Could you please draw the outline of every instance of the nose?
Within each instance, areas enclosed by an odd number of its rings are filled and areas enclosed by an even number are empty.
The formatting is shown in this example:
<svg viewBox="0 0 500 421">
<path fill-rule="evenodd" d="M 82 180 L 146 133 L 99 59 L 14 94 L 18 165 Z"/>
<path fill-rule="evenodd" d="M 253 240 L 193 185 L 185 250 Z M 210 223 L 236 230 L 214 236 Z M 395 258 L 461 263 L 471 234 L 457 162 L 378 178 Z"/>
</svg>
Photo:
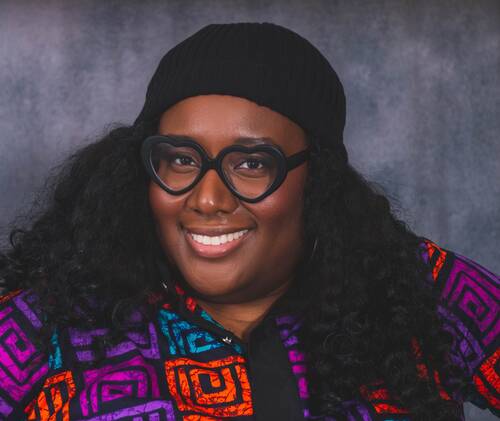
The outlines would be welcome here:
<svg viewBox="0 0 500 421">
<path fill-rule="evenodd" d="M 227 213 L 232 213 L 238 206 L 238 200 L 226 186 L 214 169 L 209 169 L 199 182 L 193 188 L 187 200 L 187 206 L 191 209 L 201 214 L 210 215 L 220 212 Z"/>
</svg>

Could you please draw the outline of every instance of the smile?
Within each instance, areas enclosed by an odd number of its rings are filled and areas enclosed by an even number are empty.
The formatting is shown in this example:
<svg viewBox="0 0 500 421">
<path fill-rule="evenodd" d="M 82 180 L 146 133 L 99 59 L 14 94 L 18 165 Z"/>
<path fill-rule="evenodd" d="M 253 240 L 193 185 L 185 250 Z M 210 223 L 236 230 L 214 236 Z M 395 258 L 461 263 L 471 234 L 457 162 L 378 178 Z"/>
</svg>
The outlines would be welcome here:
<svg viewBox="0 0 500 421">
<path fill-rule="evenodd" d="M 240 246 L 248 234 L 249 230 L 245 228 L 245 230 L 238 231 L 216 236 L 212 236 L 197 234 L 185 230 L 187 241 L 195 253 L 202 257 L 213 258 L 223 257 L 231 252 Z"/>
<path fill-rule="evenodd" d="M 212 236 L 202 235 L 191 233 L 189 233 L 196 242 L 206 245 L 217 245 L 224 244 L 228 242 L 236 240 L 243 236 L 248 230 L 244 230 L 217 236 Z"/>
</svg>

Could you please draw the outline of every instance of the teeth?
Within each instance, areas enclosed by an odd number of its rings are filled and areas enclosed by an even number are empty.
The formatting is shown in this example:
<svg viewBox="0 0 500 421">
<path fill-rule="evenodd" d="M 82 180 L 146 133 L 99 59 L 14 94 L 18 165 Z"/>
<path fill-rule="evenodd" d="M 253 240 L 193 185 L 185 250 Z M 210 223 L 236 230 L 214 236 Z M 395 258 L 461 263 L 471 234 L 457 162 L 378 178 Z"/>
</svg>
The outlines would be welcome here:
<svg viewBox="0 0 500 421">
<path fill-rule="evenodd" d="M 227 234 L 224 234 L 220 236 L 212 236 L 202 235 L 191 233 L 189 233 L 194 240 L 199 243 L 207 245 L 220 245 L 238 239 L 245 234 L 249 230 L 244 230 L 240 231 Z"/>
</svg>

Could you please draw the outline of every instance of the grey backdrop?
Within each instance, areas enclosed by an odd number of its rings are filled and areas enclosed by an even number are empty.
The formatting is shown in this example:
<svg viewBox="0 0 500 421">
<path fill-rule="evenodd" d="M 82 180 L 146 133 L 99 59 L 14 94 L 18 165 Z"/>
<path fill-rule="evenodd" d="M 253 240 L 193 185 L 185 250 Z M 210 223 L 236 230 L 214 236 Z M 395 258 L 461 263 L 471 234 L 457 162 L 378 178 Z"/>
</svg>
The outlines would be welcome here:
<svg viewBox="0 0 500 421">
<path fill-rule="evenodd" d="M 416 232 L 477 261 L 495 272 L 499 273 L 500 205 L 500 1 L 317 1 L 102 1 L 56 1 L 32 2 L 16 0 L 0 0 L 0 242 L 5 242 L 9 222 L 21 211 L 26 209 L 51 167 L 58 163 L 74 149 L 95 139 L 112 122 L 132 123 L 143 103 L 146 85 L 162 55 L 171 47 L 207 23 L 238 21 L 270 21 L 288 26 L 308 39 L 320 49 L 338 72 L 346 90 L 348 111 L 345 138 L 351 162 L 369 178 L 381 184 L 394 202 L 404 209 L 402 216 Z M 496 418 L 467 405 L 468 420 L 488 420 Z"/>
</svg>

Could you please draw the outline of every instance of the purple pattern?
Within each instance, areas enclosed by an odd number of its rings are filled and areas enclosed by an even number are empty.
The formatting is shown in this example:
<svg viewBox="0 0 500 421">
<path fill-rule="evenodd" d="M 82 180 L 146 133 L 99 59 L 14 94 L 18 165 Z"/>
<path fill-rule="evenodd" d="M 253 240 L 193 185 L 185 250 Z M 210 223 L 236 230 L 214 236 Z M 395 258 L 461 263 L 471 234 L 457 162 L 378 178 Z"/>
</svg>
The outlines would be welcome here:
<svg viewBox="0 0 500 421">
<path fill-rule="evenodd" d="M 114 412 L 97 416 L 89 419 L 85 419 L 85 421 L 159 421 L 163 419 L 167 421 L 175 421 L 175 416 L 172 403 L 169 401 L 151 401 L 145 404 L 132 407 L 124 408 Z"/>
<path fill-rule="evenodd" d="M 96 369 L 88 370 L 83 372 L 84 388 L 80 396 L 81 411 L 84 416 L 98 413 L 100 404 L 103 402 L 120 399 L 125 397 L 150 398 L 159 398 L 159 390 L 156 371 L 151 365 L 147 364 L 141 356 L 137 356 L 120 364 L 109 365 Z M 114 388 L 115 385 L 119 385 L 119 389 Z M 110 393 L 115 391 L 119 393 Z"/>
<path fill-rule="evenodd" d="M 3 389 L 10 397 L 16 401 L 20 401 L 30 390 L 35 382 L 42 378 L 48 371 L 48 363 L 42 360 L 41 355 L 36 349 L 33 343 L 28 339 L 28 335 L 23 331 L 17 322 L 12 316 L 13 311 L 12 307 L 6 307 L 0 313 L 0 389 Z M 4 403 L 1 410 L 6 411 L 8 406 Z"/>
<path fill-rule="evenodd" d="M 5 417 L 11 413 L 13 409 L 5 400 L 0 397 L 0 415 L 6 416 Z"/>
<path fill-rule="evenodd" d="M 366 407 L 355 401 L 344 402 L 343 406 L 347 413 L 347 417 L 349 421 L 357 421 L 360 417 L 364 421 L 372 421 L 372 417 Z"/>
<path fill-rule="evenodd" d="M 36 329 L 40 329 L 42 326 L 40 319 L 34 310 L 35 296 L 34 294 L 28 291 L 25 291 L 14 297 L 12 301 L 17 307 Z"/>
<path fill-rule="evenodd" d="M 307 383 L 306 376 L 305 354 L 297 348 L 298 343 L 298 339 L 295 333 L 300 325 L 292 316 L 283 316 L 275 318 L 278 326 L 280 334 L 280 337 L 287 351 L 289 361 L 297 382 L 298 393 L 304 405 L 304 418 L 310 418 L 309 409 L 307 408 L 306 401 L 309 397 L 309 393 Z"/>
<path fill-rule="evenodd" d="M 481 336 L 480 340 L 486 347 L 500 334 L 499 313 L 500 292 L 498 289 L 499 280 L 496 276 L 485 270 L 476 264 L 472 265 L 460 258 L 456 258 L 446 283 L 443 288 L 442 297 L 448 307 L 453 309 L 457 312 L 463 313 L 466 319 L 475 324 Z"/>
<path fill-rule="evenodd" d="M 146 334 L 138 332 L 131 332 L 127 333 L 128 340 L 123 341 L 107 351 L 106 356 L 109 358 L 118 356 L 137 349 L 143 357 L 151 359 L 160 359 L 157 334 L 155 327 L 152 323 L 148 323 L 147 332 Z M 91 348 L 93 342 L 97 337 L 102 336 L 106 333 L 106 329 L 97 329 L 89 331 L 77 329 L 69 329 L 70 340 L 72 345 L 76 352 L 76 355 L 79 361 L 90 361 L 94 360 L 94 354 Z"/>
<path fill-rule="evenodd" d="M 450 356 L 454 363 L 467 370 L 467 371 L 470 376 L 485 358 L 484 352 L 479 343 L 470 331 L 459 318 L 443 306 L 439 306 L 438 313 L 443 318 L 445 323 L 444 328 L 454 336 L 455 342 L 452 347 L 453 351 Z"/>
<path fill-rule="evenodd" d="M 336 421 L 332 417 L 315 416 L 311 415 L 310 410 L 307 405 L 307 401 L 309 397 L 309 393 L 306 376 L 307 370 L 305 354 L 299 348 L 299 341 L 296 332 L 300 325 L 293 316 L 281 316 L 276 318 L 276 323 L 279 329 L 281 339 L 284 345 L 287 350 L 288 356 L 292 371 L 295 376 L 297 383 L 297 388 L 299 396 L 303 404 L 303 414 L 305 419 L 311 420 L 316 419 L 326 421 Z M 344 402 L 343 408 L 345 415 L 349 421 L 355 421 L 359 420 L 368 421 L 372 421 L 372 418 L 367 408 L 361 402 L 355 401 Z"/>
</svg>

